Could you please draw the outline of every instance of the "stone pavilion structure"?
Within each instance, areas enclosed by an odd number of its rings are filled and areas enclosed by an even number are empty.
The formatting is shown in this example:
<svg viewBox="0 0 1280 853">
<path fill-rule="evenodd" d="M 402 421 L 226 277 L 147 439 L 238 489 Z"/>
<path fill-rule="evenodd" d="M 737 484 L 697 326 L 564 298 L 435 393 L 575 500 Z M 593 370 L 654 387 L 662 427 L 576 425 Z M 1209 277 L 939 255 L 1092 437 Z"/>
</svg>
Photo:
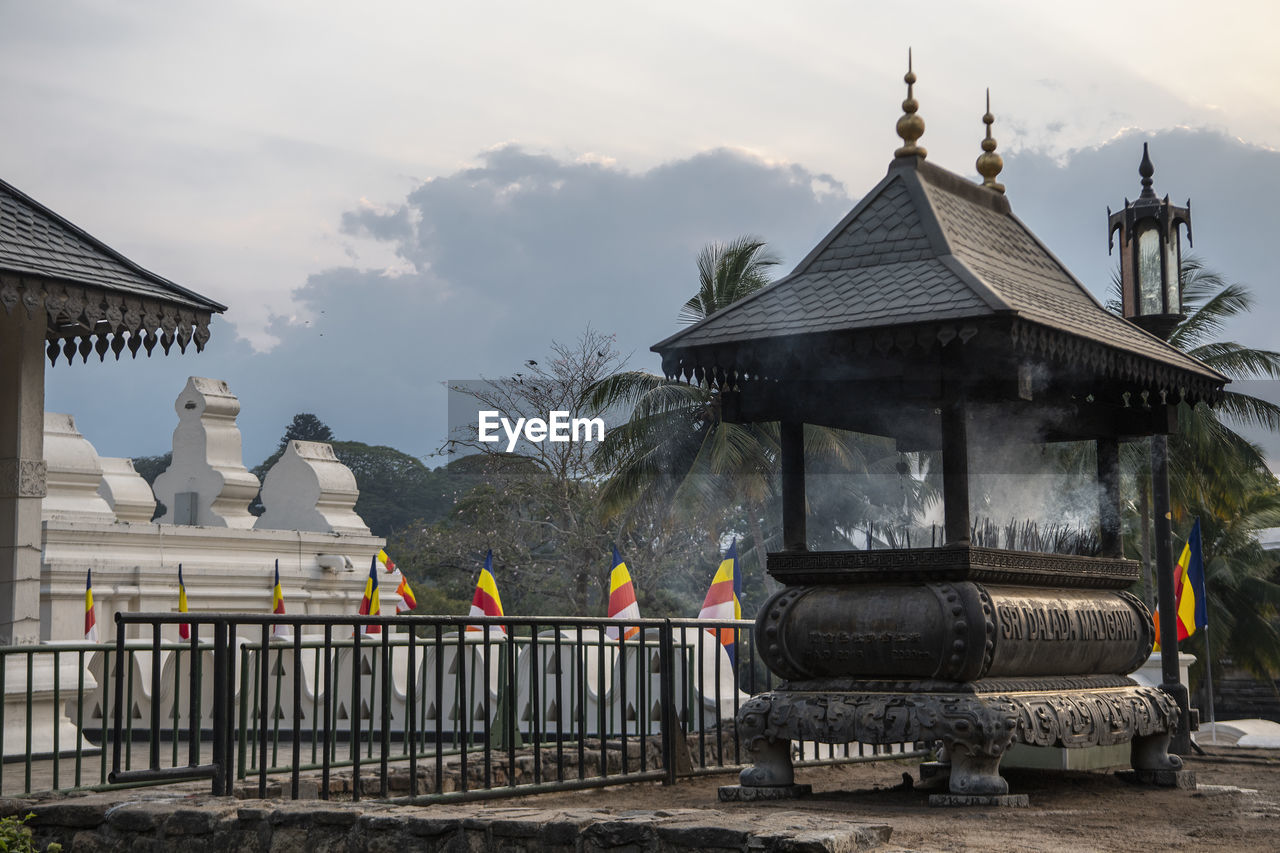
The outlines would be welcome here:
<svg viewBox="0 0 1280 853">
<path fill-rule="evenodd" d="M 908 94 L 897 130 L 903 140 L 884 177 L 788 276 L 654 346 L 667 376 L 717 387 L 729 422 L 780 422 L 784 548 L 768 555 L 767 571 L 785 586 L 759 612 L 754 636 L 762 658 L 783 683 L 743 705 L 737 721 L 755 763 L 725 795 L 746 798 L 794 794 L 792 743 L 941 741 L 944 755 L 929 773 L 949 789 L 937 803 L 1018 803 L 998 769 L 1012 744 L 1071 748 L 1130 744 L 1132 765 L 1146 781 L 1179 782 L 1180 759 L 1166 750 L 1179 714 L 1169 694 L 1128 678 L 1152 651 L 1153 625 L 1148 607 L 1124 590 L 1139 578 L 1139 565 L 1122 555 L 1118 461 L 1121 441 L 1174 431 L 1177 402 L 1215 402 L 1227 379 L 1105 309 L 1010 210 L 988 109 L 977 183 L 933 164 L 919 142 L 924 126 L 907 72 Z M 892 437 L 901 450 L 941 451 L 946 540 L 937 547 L 812 553 L 806 537 L 805 432 L 814 425 Z M 975 546 L 971 538 L 969 467 L 975 423 L 1031 424 L 1044 442 L 1087 441 L 1096 445 L 1100 553 L 1081 556 Z"/>
</svg>

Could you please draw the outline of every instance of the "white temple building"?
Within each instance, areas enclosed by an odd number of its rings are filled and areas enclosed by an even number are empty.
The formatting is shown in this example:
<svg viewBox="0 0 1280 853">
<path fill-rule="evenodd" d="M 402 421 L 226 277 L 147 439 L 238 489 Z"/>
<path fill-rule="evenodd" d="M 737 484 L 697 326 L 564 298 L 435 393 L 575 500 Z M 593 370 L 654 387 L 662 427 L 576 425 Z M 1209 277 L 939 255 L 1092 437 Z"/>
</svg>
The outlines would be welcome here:
<svg viewBox="0 0 1280 853">
<path fill-rule="evenodd" d="M 374 536 L 353 509 L 358 495 L 354 476 L 325 444 L 294 440 L 266 477 L 262 492 L 265 513 L 256 519 L 247 508 L 259 490 L 258 479 L 242 464 L 238 400 L 223 381 L 192 376 L 174 404 L 179 419 L 173 437 L 171 466 L 156 479 L 154 493 L 127 459 L 101 458 L 69 414 L 45 414 L 45 454 L 48 467 L 48 492 L 44 502 L 41 577 L 41 638 L 46 641 L 81 641 L 84 634 L 86 572 L 91 570 L 98 626 L 103 640 L 112 639 L 116 611 L 171 611 L 177 608 L 177 570 L 180 563 L 191 611 L 269 612 L 277 560 L 288 613 L 334 615 L 355 613 L 363 591 L 362 578 L 385 540 Z M 152 522 L 157 499 L 165 513 Z"/>
<path fill-rule="evenodd" d="M 177 611 L 179 564 L 191 612 L 270 612 L 277 561 L 288 614 L 354 615 L 362 598 L 364 577 L 385 540 L 372 534 L 353 509 L 358 495 L 355 479 L 328 445 L 294 440 L 268 474 L 261 494 L 266 512 L 256 519 L 247 508 L 259 490 L 258 480 L 242 463 L 238 400 L 224 381 L 192 376 L 177 398 L 172 464 L 156 481 L 155 493 L 127 459 L 100 457 L 71 414 L 45 412 L 43 445 L 48 487 L 42 503 L 39 615 L 39 642 L 52 646 L 84 642 L 86 583 L 90 571 L 99 638 L 114 641 L 116 612 Z M 64 692 L 81 678 L 75 655 L 63 655 L 57 670 L 44 655 L 33 658 L 30 718 L 49 722 L 59 716 L 54 709 L 55 675 Z M 4 755 L 18 754 L 26 750 L 26 672 L 14 666 L 6 675 Z M 33 733 L 32 752 L 45 752 L 53 746 L 53 726 L 42 724 Z M 59 725 L 59 741 L 65 748 L 80 734 L 64 712 Z M 383 608 L 394 613 L 397 576 L 388 576 Z M 177 626 L 167 626 L 163 640 L 177 640 Z M 93 672 L 84 675 L 88 692 L 97 688 Z M 166 511 L 153 521 L 158 499 Z"/>
</svg>

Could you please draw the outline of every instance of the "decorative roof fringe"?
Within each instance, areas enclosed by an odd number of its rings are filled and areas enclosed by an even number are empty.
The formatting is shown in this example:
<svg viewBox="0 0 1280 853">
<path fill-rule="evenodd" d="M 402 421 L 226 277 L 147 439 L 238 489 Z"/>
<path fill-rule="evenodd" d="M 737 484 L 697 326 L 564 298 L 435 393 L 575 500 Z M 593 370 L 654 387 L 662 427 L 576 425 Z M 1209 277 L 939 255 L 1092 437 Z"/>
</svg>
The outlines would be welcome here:
<svg viewBox="0 0 1280 853">
<path fill-rule="evenodd" d="M 143 346 L 149 356 L 158 342 L 167 355 L 176 341 L 182 353 L 192 341 L 200 352 L 209 338 L 210 312 L 180 307 L 155 299 L 13 275 L 2 275 L 0 279 L 0 303 L 9 314 L 20 305 L 32 319 L 43 309 L 46 314 L 46 354 L 55 365 L 60 352 L 70 363 L 78 353 L 84 362 L 93 351 L 104 361 L 108 349 L 119 359 L 126 346 L 134 358 Z"/>
</svg>

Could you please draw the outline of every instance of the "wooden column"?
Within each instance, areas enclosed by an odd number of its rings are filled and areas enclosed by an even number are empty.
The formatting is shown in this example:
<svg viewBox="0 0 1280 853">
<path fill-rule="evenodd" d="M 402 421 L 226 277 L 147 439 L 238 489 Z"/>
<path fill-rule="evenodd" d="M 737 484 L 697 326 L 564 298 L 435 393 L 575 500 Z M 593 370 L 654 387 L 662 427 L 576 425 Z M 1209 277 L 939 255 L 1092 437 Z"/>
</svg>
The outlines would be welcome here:
<svg viewBox="0 0 1280 853">
<path fill-rule="evenodd" d="M 958 388 L 951 387 L 946 390 L 945 400 L 941 412 L 941 426 L 945 544 L 968 543 L 970 539 L 969 490 L 966 409 L 965 399 Z"/>
<path fill-rule="evenodd" d="M 1115 438 L 1100 438 L 1096 443 L 1099 524 L 1101 557 L 1118 558 L 1124 557 L 1121 528 L 1121 513 L 1119 443 Z"/>
<path fill-rule="evenodd" d="M 784 551 L 807 551 L 805 478 L 804 463 L 804 423 L 783 420 L 780 431 L 781 455 L 781 478 Z"/>
</svg>

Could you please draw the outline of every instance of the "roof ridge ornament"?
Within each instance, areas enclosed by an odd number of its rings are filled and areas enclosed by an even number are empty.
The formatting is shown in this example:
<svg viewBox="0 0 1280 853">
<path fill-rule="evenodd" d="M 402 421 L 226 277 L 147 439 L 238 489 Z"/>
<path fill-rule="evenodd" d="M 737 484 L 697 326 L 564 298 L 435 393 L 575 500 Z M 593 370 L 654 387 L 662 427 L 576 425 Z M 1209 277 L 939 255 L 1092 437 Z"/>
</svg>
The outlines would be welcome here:
<svg viewBox="0 0 1280 853">
<path fill-rule="evenodd" d="M 926 128 L 923 118 L 917 114 L 920 105 L 913 95 L 913 84 L 918 80 L 912 69 L 912 55 L 909 47 L 908 58 L 908 71 L 903 78 L 907 85 L 907 96 L 902 105 L 904 113 L 898 120 L 896 126 L 897 133 L 905 143 L 895 151 L 895 158 L 918 156 L 923 160 L 927 155 L 927 149 L 916 144 Z"/>
<path fill-rule="evenodd" d="M 1138 170 L 1142 180 L 1141 181 L 1142 191 L 1139 198 L 1155 198 L 1157 197 L 1153 189 L 1153 182 L 1154 166 L 1149 156 L 1148 143 L 1144 141 L 1143 148 L 1143 156 Z"/>
<path fill-rule="evenodd" d="M 992 134 L 992 126 L 995 120 L 990 108 L 990 92 L 988 87 L 986 94 L 986 111 L 982 118 L 986 128 L 986 135 L 981 144 L 983 152 L 976 160 L 976 168 L 979 174 L 984 178 L 982 186 L 1001 194 L 1005 193 L 1005 186 L 994 179 L 1002 172 L 1003 164 L 1002 157 L 996 153 L 997 143 Z"/>
</svg>

